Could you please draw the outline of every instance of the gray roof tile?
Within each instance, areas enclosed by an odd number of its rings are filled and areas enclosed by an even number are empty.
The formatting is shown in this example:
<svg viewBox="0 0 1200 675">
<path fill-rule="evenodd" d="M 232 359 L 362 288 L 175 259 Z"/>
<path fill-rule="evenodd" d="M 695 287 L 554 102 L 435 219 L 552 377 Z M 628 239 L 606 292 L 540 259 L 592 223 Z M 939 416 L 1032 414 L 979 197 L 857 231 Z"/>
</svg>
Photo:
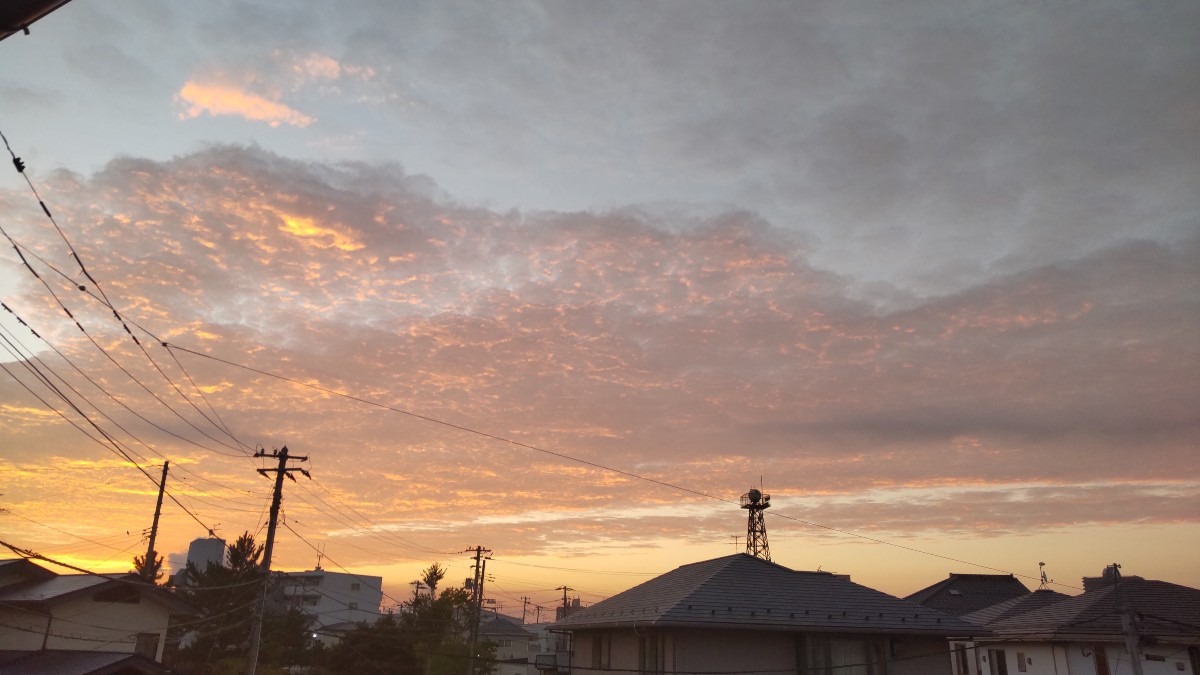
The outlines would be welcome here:
<svg viewBox="0 0 1200 675">
<path fill-rule="evenodd" d="M 851 582 L 848 578 L 824 572 L 799 572 L 742 553 L 680 567 L 576 613 L 556 623 L 554 628 L 575 629 L 641 625 L 819 631 L 957 635 L 985 634 L 986 630 L 950 616 Z"/>
<path fill-rule="evenodd" d="M 1075 636 L 1082 638 L 1121 636 L 1122 630 L 1119 608 L 1123 600 L 1138 617 L 1138 626 L 1141 634 L 1162 638 L 1184 638 L 1200 642 L 1200 590 L 1167 582 L 1139 579 L 1128 579 L 1118 584 L 1087 592 L 1035 610 L 992 623 L 990 627 L 998 634 L 1019 634 L 1061 638 Z"/>
<path fill-rule="evenodd" d="M 998 575 L 994 574 L 968 574 L 950 573 L 946 579 L 906 596 L 905 599 L 942 612 L 956 616 L 961 616 L 1030 593 L 1029 589 L 1011 574 Z"/>
</svg>

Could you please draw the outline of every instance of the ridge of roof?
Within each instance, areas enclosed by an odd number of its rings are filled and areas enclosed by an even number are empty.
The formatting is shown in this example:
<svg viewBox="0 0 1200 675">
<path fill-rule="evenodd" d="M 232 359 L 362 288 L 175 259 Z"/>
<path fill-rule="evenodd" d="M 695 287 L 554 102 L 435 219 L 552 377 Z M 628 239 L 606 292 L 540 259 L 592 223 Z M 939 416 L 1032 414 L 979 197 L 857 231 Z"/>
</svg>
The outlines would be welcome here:
<svg viewBox="0 0 1200 675">
<path fill-rule="evenodd" d="M 555 628 L 576 629 L 646 625 L 704 628 L 876 632 L 947 635 L 977 635 L 988 632 L 975 625 L 850 581 L 847 577 L 826 572 L 797 571 L 741 553 L 682 566 L 577 612 L 555 623 Z"/>
</svg>

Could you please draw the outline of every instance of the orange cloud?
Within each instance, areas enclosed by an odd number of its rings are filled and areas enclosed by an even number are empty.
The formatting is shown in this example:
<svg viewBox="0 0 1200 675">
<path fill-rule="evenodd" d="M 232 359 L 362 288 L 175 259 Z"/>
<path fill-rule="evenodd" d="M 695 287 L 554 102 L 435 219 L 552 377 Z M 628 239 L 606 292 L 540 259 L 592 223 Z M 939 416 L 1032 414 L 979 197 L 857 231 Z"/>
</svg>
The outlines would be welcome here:
<svg viewBox="0 0 1200 675">
<path fill-rule="evenodd" d="M 303 128 L 312 123 L 315 119 L 282 103 L 227 85 L 204 84 L 188 80 L 177 95 L 178 100 L 186 106 L 180 117 L 185 119 L 198 117 L 206 113 L 213 116 L 238 116 L 249 120 L 265 122 L 274 128 L 282 124 Z"/>
</svg>

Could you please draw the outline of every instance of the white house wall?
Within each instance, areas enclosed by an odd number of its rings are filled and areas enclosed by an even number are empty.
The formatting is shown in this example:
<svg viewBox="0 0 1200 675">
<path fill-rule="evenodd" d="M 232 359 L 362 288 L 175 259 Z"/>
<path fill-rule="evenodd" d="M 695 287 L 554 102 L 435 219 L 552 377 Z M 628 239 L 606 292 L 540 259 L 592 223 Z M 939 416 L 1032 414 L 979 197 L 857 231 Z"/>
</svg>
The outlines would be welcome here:
<svg viewBox="0 0 1200 675">
<path fill-rule="evenodd" d="M 1123 646 L 1115 644 L 1099 645 L 1078 643 L 1058 644 L 1028 642 L 1030 643 L 981 643 L 977 646 L 979 651 L 970 675 L 990 675 L 988 650 L 1004 650 L 1009 675 L 1097 675 L 1094 651 L 1099 647 L 1105 650 L 1109 668 L 1109 675 L 1135 675 L 1127 652 Z M 1145 648 L 1146 655 L 1164 657 L 1163 661 L 1142 660 L 1143 675 L 1200 675 L 1193 670 L 1186 646 L 1159 645 Z M 1019 670 L 1018 661 L 1019 654 L 1026 658 L 1025 671 Z"/>
</svg>

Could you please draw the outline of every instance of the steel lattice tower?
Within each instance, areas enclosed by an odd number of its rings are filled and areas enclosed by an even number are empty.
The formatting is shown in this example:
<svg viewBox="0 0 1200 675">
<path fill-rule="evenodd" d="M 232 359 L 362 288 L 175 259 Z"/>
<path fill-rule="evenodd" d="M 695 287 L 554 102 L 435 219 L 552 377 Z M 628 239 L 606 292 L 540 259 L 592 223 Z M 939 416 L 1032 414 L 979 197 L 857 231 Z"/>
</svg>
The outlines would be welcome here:
<svg viewBox="0 0 1200 675">
<path fill-rule="evenodd" d="M 759 489 L 751 489 L 741 497 L 741 508 L 748 510 L 748 519 L 746 541 L 746 553 L 753 556 L 770 562 L 771 560 L 763 511 L 770 507 L 770 495 L 762 493 Z"/>
</svg>

